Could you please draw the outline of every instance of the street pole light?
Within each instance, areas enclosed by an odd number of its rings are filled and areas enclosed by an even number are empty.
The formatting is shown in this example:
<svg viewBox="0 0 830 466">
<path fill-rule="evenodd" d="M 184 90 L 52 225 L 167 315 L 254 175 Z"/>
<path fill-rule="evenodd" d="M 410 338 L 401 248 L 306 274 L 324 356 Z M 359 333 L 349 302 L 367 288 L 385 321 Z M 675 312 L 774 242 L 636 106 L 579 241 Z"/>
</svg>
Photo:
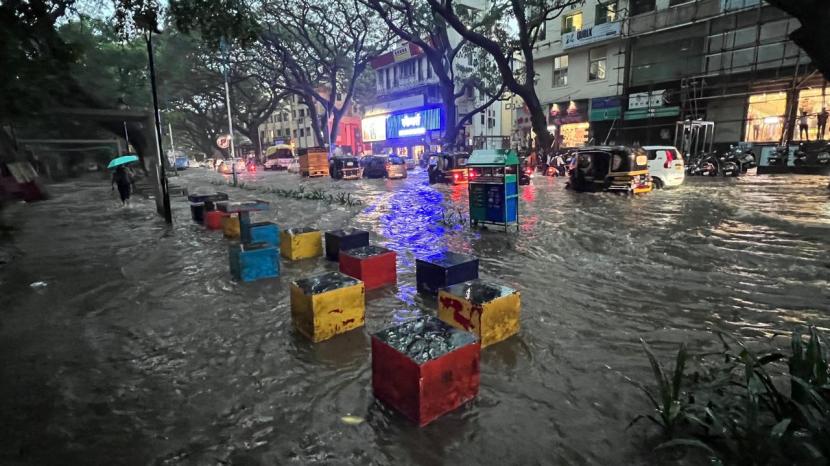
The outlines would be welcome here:
<svg viewBox="0 0 830 466">
<path fill-rule="evenodd" d="M 157 90 L 153 48 L 152 43 L 152 31 L 148 31 L 146 37 L 151 87 L 154 109 L 155 137 L 157 152 L 157 158 L 158 168 L 157 175 L 160 187 L 162 198 L 163 213 L 166 223 L 172 224 L 172 214 L 167 181 L 165 174 L 165 170 L 163 157 L 162 136 L 160 117 L 160 113 Z"/>
<path fill-rule="evenodd" d="M 225 91 L 225 96 L 227 112 L 229 137 L 230 139 L 229 144 L 231 157 L 231 161 L 233 181 L 233 186 L 237 186 L 237 178 L 235 158 L 235 153 L 234 136 L 232 120 L 230 96 L 229 95 L 229 82 L 228 78 L 230 63 L 230 59 L 229 55 L 230 47 L 223 36 L 220 41 L 220 48 L 224 54 L 225 62 L 225 66 L 223 70 Z"/>
</svg>

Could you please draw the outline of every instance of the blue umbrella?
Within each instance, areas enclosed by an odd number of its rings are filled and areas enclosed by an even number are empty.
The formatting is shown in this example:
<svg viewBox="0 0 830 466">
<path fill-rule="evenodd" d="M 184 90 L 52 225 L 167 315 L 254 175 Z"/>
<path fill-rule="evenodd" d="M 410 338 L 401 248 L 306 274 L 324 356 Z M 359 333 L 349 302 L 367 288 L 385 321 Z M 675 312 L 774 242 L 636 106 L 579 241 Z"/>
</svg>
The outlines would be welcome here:
<svg viewBox="0 0 830 466">
<path fill-rule="evenodd" d="M 119 166 L 139 161 L 139 158 L 135 155 L 127 154 L 129 155 L 124 155 L 116 158 L 110 161 L 107 168 L 110 169 L 115 168 Z"/>
</svg>

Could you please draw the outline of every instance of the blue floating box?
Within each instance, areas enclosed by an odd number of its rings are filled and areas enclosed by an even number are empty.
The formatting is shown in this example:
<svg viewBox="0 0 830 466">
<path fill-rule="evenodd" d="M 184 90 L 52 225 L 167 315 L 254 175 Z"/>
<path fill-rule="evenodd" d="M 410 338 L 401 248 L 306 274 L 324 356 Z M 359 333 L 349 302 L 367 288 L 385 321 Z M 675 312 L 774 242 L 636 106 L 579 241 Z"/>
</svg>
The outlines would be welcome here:
<svg viewBox="0 0 830 466">
<path fill-rule="evenodd" d="M 329 260 L 335 261 L 339 261 L 339 252 L 342 250 L 347 250 L 365 246 L 369 246 L 369 232 L 352 228 L 347 228 L 339 230 L 329 231 L 325 233 L 325 249 L 326 255 Z"/>
<path fill-rule="evenodd" d="M 279 229 L 277 225 L 271 222 L 259 222 L 250 224 L 250 232 L 251 242 L 263 242 L 278 248 L 280 244 L 280 240 Z"/>
<path fill-rule="evenodd" d="M 192 220 L 198 223 L 204 223 L 205 203 L 203 202 L 192 202 L 190 205 Z"/>
<path fill-rule="evenodd" d="M 231 245 L 229 249 L 230 268 L 232 276 L 237 279 L 248 282 L 266 278 L 273 278 L 279 276 L 279 270 L 278 249 L 270 244 L 260 242 L 256 243 L 240 243 Z"/>
<path fill-rule="evenodd" d="M 446 287 L 478 278 L 479 259 L 473 256 L 451 252 L 444 252 L 440 256 L 429 259 L 416 259 L 416 276 L 417 290 L 422 293 L 436 295 L 440 289 Z"/>
</svg>

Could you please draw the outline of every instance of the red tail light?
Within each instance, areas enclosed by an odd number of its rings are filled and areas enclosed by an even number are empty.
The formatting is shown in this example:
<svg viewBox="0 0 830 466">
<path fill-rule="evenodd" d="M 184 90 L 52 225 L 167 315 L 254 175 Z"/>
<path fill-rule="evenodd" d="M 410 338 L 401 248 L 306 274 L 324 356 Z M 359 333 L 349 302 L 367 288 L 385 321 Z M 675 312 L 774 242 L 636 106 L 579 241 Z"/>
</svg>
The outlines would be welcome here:
<svg viewBox="0 0 830 466">
<path fill-rule="evenodd" d="M 675 159 L 675 155 L 673 150 L 667 150 L 666 153 L 666 161 L 664 164 L 664 168 L 668 169 L 671 168 L 672 163 Z"/>
</svg>

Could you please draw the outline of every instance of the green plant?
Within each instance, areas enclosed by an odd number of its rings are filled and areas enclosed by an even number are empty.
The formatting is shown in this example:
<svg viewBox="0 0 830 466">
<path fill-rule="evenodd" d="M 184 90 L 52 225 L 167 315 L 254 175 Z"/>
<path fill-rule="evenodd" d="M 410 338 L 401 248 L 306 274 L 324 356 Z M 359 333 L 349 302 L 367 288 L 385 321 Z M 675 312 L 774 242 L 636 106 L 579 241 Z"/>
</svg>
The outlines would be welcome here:
<svg viewBox="0 0 830 466">
<path fill-rule="evenodd" d="M 796 382 L 797 379 L 819 390 L 830 385 L 830 366 L 826 349 L 823 347 L 819 333 L 815 327 L 811 326 L 808 330 L 808 337 L 805 345 L 801 330 L 794 331 L 791 343 L 792 355 L 789 361 L 789 370 L 793 378 L 791 390 L 793 400 L 801 403 L 808 402 L 809 396 L 801 383 Z"/>
<path fill-rule="evenodd" d="M 641 343 L 648 357 L 657 388 L 657 393 L 653 394 L 644 384 L 628 379 L 645 393 L 653 408 L 653 413 L 637 416 L 630 422 L 629 427 L 643 419 L 647 419 L 660 426 L 665 436 L 672 437 L 681 423 L 686 420 L 686 403 L 683 396 L 683 385 L 684 371 L 688 356 L 685 344 L 681 344 L 675 359 L 675 365 L 670 374 L 665 370 L 645 340 L 641 339 Z"/>
</svg>

